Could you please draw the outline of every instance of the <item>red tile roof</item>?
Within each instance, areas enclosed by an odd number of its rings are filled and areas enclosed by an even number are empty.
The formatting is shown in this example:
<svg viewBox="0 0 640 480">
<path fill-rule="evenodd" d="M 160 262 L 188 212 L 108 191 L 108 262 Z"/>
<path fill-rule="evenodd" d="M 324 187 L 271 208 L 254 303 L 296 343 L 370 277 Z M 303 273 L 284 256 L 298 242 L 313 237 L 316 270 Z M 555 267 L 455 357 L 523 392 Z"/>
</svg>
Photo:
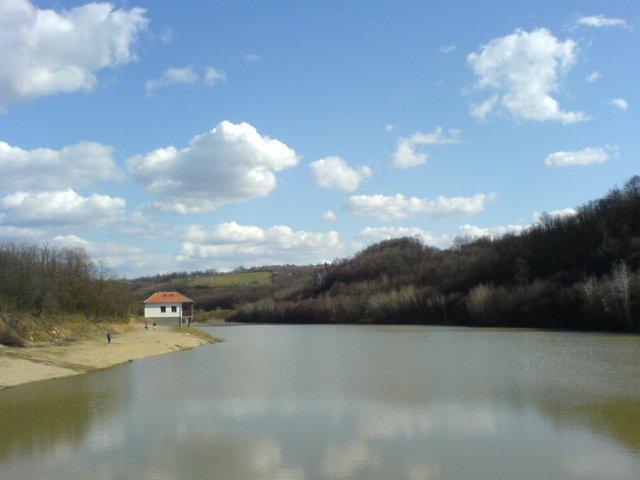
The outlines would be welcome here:
<svg viewBox="0 0 640 480">
<path fill-rule="evenodd" d="M 144 304 L 151 303 L 195 303 L 193 300 L 185 296 L 178 292 L 158 292 L 152 295 L 143 302 Z"/>
</svg>

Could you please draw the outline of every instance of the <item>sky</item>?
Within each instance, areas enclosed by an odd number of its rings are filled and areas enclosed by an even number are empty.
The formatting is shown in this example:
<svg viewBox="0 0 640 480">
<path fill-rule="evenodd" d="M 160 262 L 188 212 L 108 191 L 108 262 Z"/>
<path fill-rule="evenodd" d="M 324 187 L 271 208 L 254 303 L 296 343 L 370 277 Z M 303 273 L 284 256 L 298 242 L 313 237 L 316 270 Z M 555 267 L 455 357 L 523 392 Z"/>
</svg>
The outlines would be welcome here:
<svg viewBox="0 0 640 480">
<path fill-rule="evenodd" d="M 0 240 L 79 247 L 116 276 L 129 278 L 170 272 L 290 264 L 307 265 L 347 258 L 373 242 L 400 236 L 416 236 L 429 245 L 448 249 L 456 239 L 519 233 L 536 222 L 541 214 L 567 215 L 640 172 L 640 1 L 468 1 L 215 1 L 130 0 L 96 4 L 84 1 L 0 0 Z"/>
</svg>

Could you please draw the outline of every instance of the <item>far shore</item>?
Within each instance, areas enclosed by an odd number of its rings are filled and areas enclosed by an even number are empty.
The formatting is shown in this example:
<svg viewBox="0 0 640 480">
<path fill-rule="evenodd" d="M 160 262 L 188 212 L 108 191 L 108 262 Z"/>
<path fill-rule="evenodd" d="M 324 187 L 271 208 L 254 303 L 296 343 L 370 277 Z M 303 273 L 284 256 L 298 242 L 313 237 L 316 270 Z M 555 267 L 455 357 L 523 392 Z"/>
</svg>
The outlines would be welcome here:
<svg viewBox="0 0 640 480">
<path fill-rule="evenodd" d="M 192 333 L 193 329 L 162 326 L 146 329 L 139 323 L 132 323 L 132 329 L 119 333 L 113 332 L 110 345 L 107 341 L 106 331 L 100 337 L 96 334 L 90 338 L 61 344 L 32 345 L 19 348 L 0 346 L 0 389 L 41 380 L 65 377 L 105 369 L 123 363 L 142 358 L 203 346 L 216 341 L 215 339 L 207 339 Z"/>
</svg>

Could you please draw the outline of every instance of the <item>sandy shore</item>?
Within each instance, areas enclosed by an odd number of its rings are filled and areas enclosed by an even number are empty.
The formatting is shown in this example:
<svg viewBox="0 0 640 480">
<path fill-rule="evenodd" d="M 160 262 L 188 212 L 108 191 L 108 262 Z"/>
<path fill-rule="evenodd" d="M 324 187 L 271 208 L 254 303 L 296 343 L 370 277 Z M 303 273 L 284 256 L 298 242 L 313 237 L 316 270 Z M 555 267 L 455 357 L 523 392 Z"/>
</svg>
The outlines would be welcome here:
<svg viewBox="0 0 640 480">
<path fill-rule="evenodd" d="M 137 359 L 196 347 L 208 344 L 207 340 L 167 327 L 161 326 L 156 329 L 145 330 L 143 325 L 136 324 L 133 330 L 122 333 L 114 333 L 111 344 L 107 343 L 106 334 L 99 337 L 58 345 L 32 346 L 21 348 L 0 347 L 0 389 L 34 381 L 70 376 L 102 369 Z"/>
</svg>

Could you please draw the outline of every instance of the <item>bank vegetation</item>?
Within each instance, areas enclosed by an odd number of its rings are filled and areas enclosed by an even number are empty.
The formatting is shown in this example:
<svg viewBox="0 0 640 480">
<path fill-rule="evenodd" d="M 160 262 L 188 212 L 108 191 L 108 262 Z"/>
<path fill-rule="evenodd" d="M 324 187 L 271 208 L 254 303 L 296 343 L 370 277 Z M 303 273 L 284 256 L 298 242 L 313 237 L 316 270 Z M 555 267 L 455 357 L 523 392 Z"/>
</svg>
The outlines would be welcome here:
<svg viewBox="0 0 640 480">
<path fill-rule="evenodd" d="M 113 278 L 106 270 L 92 262 L 86 252 L 79 248 L 60 248 L 45 244 L 41 245 L 5 242 L 0 244 L 0 345 L 20 345 L 34 336 L 48 340 L 57 325 L 66 324 L 65 328 L 57 328 L 79 334 L 86 323 L 114 322 L 125 322 L 134 305 L 130 289 L 126 282 Z"/>
</svg>

